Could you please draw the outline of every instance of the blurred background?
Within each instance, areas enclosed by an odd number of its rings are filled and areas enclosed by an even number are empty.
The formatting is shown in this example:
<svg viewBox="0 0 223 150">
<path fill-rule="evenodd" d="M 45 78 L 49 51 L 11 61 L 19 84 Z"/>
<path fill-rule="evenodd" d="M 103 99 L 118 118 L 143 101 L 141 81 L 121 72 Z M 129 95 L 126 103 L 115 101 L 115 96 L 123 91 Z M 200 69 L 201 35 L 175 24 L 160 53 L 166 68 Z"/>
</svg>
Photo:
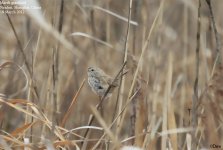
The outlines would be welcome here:
<svg viewBox="0 0 223 150">
<path fill-rule="evenodd" d="M 221 66 L 218 62 L 214 69 L 216 54 L 216 37 L 209 7 L 205 0 L 201 1 L 200 16 L 198 20 L 198 0 L 132 0 L 131 21 L 128 21 L 130 1 L 110 0 L 42 0 L 34 1 L 27 2 L 31 6 L 38 6 L 42 9 L 27 9 L 15 14 L 0 13 L 0 92 L 7 103 L 2 102 L 0 115 L 1 127 L 1 134 L 6 142 L 13 148 L 21 147 L 24 138 L 29 139 L 31 150 L 34 146 L 44 148 L 43 136 L 54 144 L 60 139 L 53 126 L 57 125 L 67 130 L 71 130 L 80 127 L 87 127 L 89 118 L 92 113 L 90 106 L 96 106 L 100 100 L 98 96 L 92 92 L 87 82 L 87 67 L 92 66 L 97 66 L 113 77 L 119 72 L 125 59 L 128 62 L 124 69 L 129 71 L 123 78 L 121 86 L 115 90 L 111 98 L 102 103 L 103 111 L 101 118 L 109 127 L 114 120 L 114 124 L 110 130 L 123 145 L 134 145 L 146 149 L 187 149 L 194 142 L 197 148 L 210 148 L 211 143 L 223 147 L 222 130 L 223 112 L 222 93 L 223 76 Z M 73 131 L 77 136 L 73 134 L 64 134 L 65 130 L 59 129 L 65 140 L 75 142 L 82 149 L 90 149 L 99 141 L 98 149 L 112 149 L 113 142 L 108 142 L 111 137 L 106 135 L 100 142 L 99 139 L 105 131 L 96 129 L 80 129 Z M 191 132 L 192 123 L 192 101 L 194 97 L 194 87 L 196 76 L 196 64 L 198 60 L 196 56 L 197 43 L 200 43 L 199 54 L 198 97 L 196 135 Z M 223 25 L 222 15 L 223 1 L 215 0 L 211 4 L 219 41 L 222 41 Z M 95 117 L 91 125 L 101 127 L 101 125 Z M 16 137 L 18 141 L 9 140 L 4 136 Z M 166 130 L 172 130 L 172 134 L 164 134 Z M 197 31 L 200 35 L 200 42 L 197 42 Z M 41 118 L 41 114 L 47 118 L 45 123 Z M 196 30 L 200 19 L 200 31 Z M 38 109 L 39 113 L 34 112 L 34 106 Z M 58 144 L 57 148 L 66 146 Z M 196 140 L 191 142 L 194 136 Z M 35 114 L 37 118 L 30 115 Z"/>
</svg>

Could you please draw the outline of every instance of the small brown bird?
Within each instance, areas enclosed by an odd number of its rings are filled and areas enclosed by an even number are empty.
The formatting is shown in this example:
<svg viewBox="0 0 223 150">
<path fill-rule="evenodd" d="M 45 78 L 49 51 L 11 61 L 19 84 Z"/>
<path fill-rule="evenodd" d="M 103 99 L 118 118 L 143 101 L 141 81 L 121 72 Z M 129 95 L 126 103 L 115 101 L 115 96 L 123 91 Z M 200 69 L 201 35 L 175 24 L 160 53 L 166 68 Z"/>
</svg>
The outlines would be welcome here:
<svg viewBox="0 0 223 150">
<path fill-rule="evenodd" d="M 93 91 L 98 95 L 101 97 L 103 97 L 107 90 L 110 85 L 111 87 L 111 88 L 107 94 L 106 98 L 111 96 L 113 91 L 114 91 L 115 87 L 117 87 L 119 82 L 118 83 L 118 79 L 113 83 L 112 84 L 113 78 L 108 75 L 102 70 L 100 68 L 94 67 L 88 67 L 87 74 L 88 72 L 88 82 L 92 90 Z"/>
</svg>

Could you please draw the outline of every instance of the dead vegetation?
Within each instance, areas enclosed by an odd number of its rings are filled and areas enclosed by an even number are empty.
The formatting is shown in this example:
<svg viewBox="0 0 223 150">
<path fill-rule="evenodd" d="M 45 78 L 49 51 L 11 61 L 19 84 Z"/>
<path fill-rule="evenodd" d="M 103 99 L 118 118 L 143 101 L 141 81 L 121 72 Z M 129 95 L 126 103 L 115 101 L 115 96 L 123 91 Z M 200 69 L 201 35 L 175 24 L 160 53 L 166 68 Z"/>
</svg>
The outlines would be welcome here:
<svg viewBox="0 0 223 150">
<path fill-rule="evenodd" d="M 130 145 L 144 149 L 189 149 L 223 148 L 223 131 L 222 127 L 223 117 L 223 78 L 221 45 L 223 21 L 221 17 L 223 1 L 197 0 L 151 0 L 147 1 L 137 0 L 121 1 L 115 0 L 111 1 L 61 0 L 53 1 L 47 0 L 41 1 L 29 0 L 29 5 L 42 7 L 36 10 L 29 9 L 23 14 L 0 14 L 1 21 L 0 26 L 0 105 L 0 123 L 1 127 L 0 140 L 0 148 L 8 150 L 13 149 L 77 149 L 86 150 L 90 149 L 99 150 L 119 149 L 123 146 Z M 87 66 L 98 66 L 114 77 L 125 70 L 129 70 L 127 74 L 121 78 L 120 85 L 109 100 L 100 100 L 98 96 L 93 93 L 87 83 Z M 98 108 L 103 107 L 103 114 Z M 131 149 L 129 146 L 122 149 Z"/>
</svg>

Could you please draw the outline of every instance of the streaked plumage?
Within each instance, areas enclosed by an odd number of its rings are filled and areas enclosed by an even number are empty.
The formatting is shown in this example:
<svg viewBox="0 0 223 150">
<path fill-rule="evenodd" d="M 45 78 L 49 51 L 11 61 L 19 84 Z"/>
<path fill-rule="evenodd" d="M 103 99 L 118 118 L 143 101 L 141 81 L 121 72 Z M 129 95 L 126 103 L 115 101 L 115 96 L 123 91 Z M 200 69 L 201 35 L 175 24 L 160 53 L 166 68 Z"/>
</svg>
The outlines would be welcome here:
<svg viewBox="0 0 223 150">
<path fill-rule="evenodd" d="M 116 82 L 112 84 L 114 85 L 111 85 L 113 80 L 113 79 L 102 70 L 100 68 L 94 67 L 88 67 L 88 82 L 91 88 L 95 93 L 101 97 L 104 96 L 104 95 L 108 88 L 110 84 L 111 86 L 111 88 L 107 96 L 108 97 L 110 97 L 114 89 L 114 88 L 118 86 L 118 81 L 114 81 Z"/>
</svg>

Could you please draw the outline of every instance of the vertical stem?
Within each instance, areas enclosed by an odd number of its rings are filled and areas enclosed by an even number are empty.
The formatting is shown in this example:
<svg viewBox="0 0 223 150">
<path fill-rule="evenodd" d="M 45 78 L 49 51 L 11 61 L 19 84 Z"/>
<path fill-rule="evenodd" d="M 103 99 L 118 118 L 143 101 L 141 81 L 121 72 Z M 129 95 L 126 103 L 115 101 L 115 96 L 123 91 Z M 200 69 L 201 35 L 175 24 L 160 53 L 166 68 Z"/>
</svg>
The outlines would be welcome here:
<svg viewBox="0 0 223 150">
<path fill-rule="evenodd" d="M 197 42 L 196 51 L 196 76 L 194 84 L 194 94 L 192 104 L 192 125 L 194 129 L 192 136 L 192 141 L 193 141 L 192 145 L 193 149 L 196 149 L 196 137 L 197 121 L 197 112 L 196 110 L 198 102 L 199 97 L 198 92 L 199 75 L 199 66 L 200 62 L 199 58 L 200 44 L 200 35 L 201 19 L 201 14 L 200 16 L 201 10 L 200 11 L 201 7 L 201 0 L 197 0 L 199 1 L 198 4 L 198 14 L 197 29 L 197 33 L 196 37 Z"/>
<path fill-rule="evenodd" d="M 58 42 L 56 46 L 56 48 L 53 52 L 53 62 L 52 69 L 53 73 L 52 71 L 53 83 L 53 106 L 55 111 L 53 111 L 53 114 L 52 119 L 53 125 L 56 125 L 56 121 L 60 122 L 57 120 L 57 116 L 56 112 L 59 112 L 59 107 L 58 103 L 59 104 L 58 92 L 58 88 L 59 72 L 59 61 L 60 63 L 59 57 L 60 47 L 60 43 Z M 64 0 L 61 0 L 60 7 L 59 17 L 59 21 L 58 32 L 61 33 L 62 33 L 63 22 L 64 10 Z"/>
<path fill-rule="evenodd" d="M 216 22 L 215 21 L 213 12 L 211 4 L 211 1 L 210 0 L 206 0 L 207 3 L 210 11 L 210 16 L 213 26 L 215 36 L 216 44 L 216 51 L 217 55 L 216 53 L 217 56 L 215 57 L 218 57 L 220 50 L 220 44 L 221 46 L 220 42 L 217 30 L 216 26 Z"/>
<path fill-rule="evenodd" d="M 216 23 L 214 17 L 213 11 L 212 9 L 211 2 L 210 0 L 206 0 L 206 2 L 208 5 L 210 12 L 210 16 L 213 27 L 215 37 L 216 45 L 216 55 L 214 55 L 215 57 L 214 61 L 215 59 L 214 65 L 213 67 L 211 76 L 213 76 L 214 71 L 216 66 L 217 65 L 221 64 L 222 58 L 220 50 L 221 48 L 221 44 L 219 38 L 218 31 L 217 33 Z"/>
<path fill-rule="evenodd" d="M 123 63 L 125 64 L 127 62 L 128 50 L 129 33 L 130 29 L 131 11 L 132 13 L 132 0 L 129 0 L 129 8 L 128 19 L 128 23 L 125 43 L 124 48 Z M 124 89 L 124 87 L 125 77 L 123 76 L 121 76 L 119 89 L 118 90 L 117 103 L 119 103 L 119 106 L 118 113 L 120 113 L 122 106 L 123 102 L 123 98 L 122 96 L 119 102 L 120 94 L 123 93 Z M 119 125 L 121 120 L 121 116 L 120 118 L 117 122 L 117 126 L 118 126 L 116 133 L 120 133 L 119 132 L 121 128 Z M 120 74 L 123 74 L 124 73 L 124 69 L 122 69 L 122 73 Z"/>
<path fill-rule="evenodd" d="M 9 15 L 6 13 L 7 18 L 9 22 L 14 34 L 17 41 L 17 43 L 19 47 L 19 49 L 23 57 L 26 68 L 28 72 L 30 78 L 32 76 L 32 72 L 28 62 L 27 56 L 26 56 L 21 42 L 15 28 Z M 37 88 L 35 85 L 31 87 L 33 88 L 32 92 L 33 90 L 33 94 L 37 101 L 39 97 L 38 95 Z M 3 3 L 2 6 L 4 7 Z"/>
<path fill-rule="evenodd" d="M 90 12 L 90 24 L 91 28 L 92 36 L 96 36 L 95 20 L 94 13 L 94 9 L 91 9 Z M 99 63 L 100 59 L 99 61 L 100 58 L 97 53 L 97 48 L 96 50 L 97 46 L 96 48 L 96 43 L 93 39 L 92 43 L 93 41 L 92 45 L 93 43 L 94 56 L 96 64 L 97 63 Z"/>
</svg>

